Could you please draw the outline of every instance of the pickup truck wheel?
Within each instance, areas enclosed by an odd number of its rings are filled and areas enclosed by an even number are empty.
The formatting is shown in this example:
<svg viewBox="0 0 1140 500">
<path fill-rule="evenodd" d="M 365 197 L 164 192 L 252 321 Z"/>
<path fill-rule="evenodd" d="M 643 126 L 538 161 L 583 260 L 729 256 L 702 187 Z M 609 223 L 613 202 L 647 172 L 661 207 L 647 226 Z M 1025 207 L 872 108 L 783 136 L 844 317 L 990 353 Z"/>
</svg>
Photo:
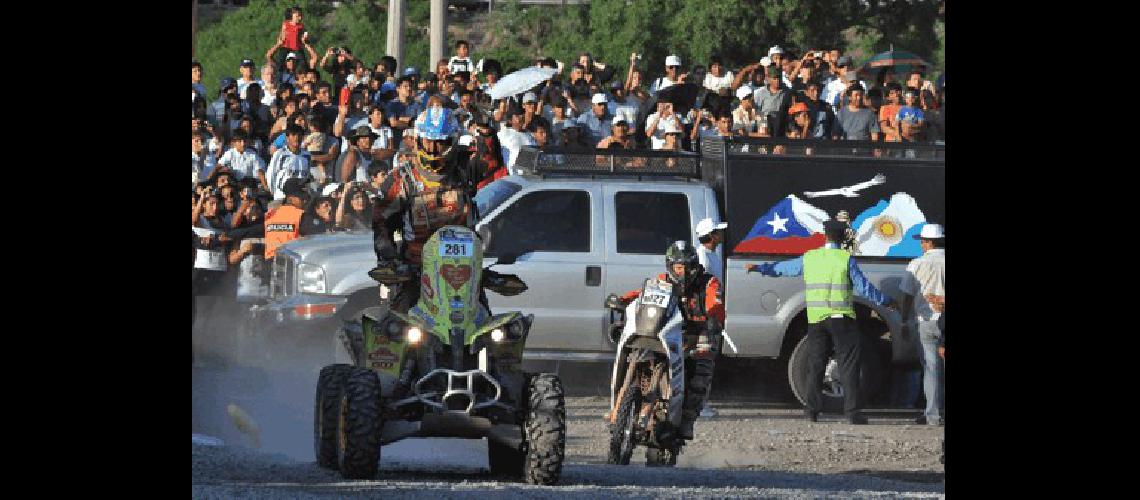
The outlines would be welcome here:
<svg viewBox="0 0 1140 500">
<path fill-rule="evenodd" d="M 882 354 L 885 348 L 889 354 L 889 344 L 886 340 L 864 338 L 861 365 L 861 389 L 864 408 L 880 392 L 885 388 L 889 359 L 884 359 Z M 797 343 L 790 357 L 788 365 L 788 379 L 794 395 L 799 402 L 806 407 L 806 390 L 808 377 L 806 336 Z M 828 413 L 842 413 L 845 393 L 839 379 L 838 366 L 833 357 L 829 357 L 824 376 L 822 406 L 819 410 Z"/>
<path fill-rule="evenodd" d="M 314 445 L 317 462 L 320 467 L 336 470 L 338 466 L 336 448 L 336 430 L 340 407 L 341 393 L 353 366 L 345 364 L 334 364 L 322 368 L 319 375 L 314 406 Z"/>
</svg>

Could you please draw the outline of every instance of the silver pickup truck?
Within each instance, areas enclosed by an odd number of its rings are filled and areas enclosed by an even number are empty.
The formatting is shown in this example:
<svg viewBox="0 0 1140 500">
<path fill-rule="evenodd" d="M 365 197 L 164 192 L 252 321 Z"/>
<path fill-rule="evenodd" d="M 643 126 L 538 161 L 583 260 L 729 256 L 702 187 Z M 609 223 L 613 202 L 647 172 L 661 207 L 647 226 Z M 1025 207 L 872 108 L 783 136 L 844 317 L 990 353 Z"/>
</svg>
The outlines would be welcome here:
<svg viewBox="0 0 1140 500">
<path fill-rule="evenodd" d="M 517 274 L 531 289 L 513 298 L 487 294 L 492 310 L 517 310 L 536 316 L 527 344 L 527 360 L 612 361 L 614 346 L 607 334 L 612 317 L 602 306 L 606 295 L 636 289 L 642 280 L 664 271 L 664 250 L 670 242 L 681 239 L 696 243 L 695 224 L 705 216 L 721 221 L 721 207 L 728 205 L 729 234 L 719 253 L 730 251 L 725 266 L 726 329 L 732 342 L 722 350 L 726 356 L 787 359 L 792 390 L 801 401 L 806 371 L 804 349 L 797 349 L 806 331 L 804 286 L 801 278 L 771 278 L 745 271 L 745 265 L 792 259 L 797 255 L 759 254 L 740 251 L 756 244 L 755 228 L 765 226 L 765 193 L 740 182 L 767 184 L 764 180 L 745 179 L 763 168 L 747 163 L 758 158 L 767 166 L 770 155 L 756 151 L 764 147 L 751 138 L 738 144 L 705 143 L 704 166 L 720 173 L 700 173 L 702 156 L 682 154 L 666 166 L 658 157 L 632 158 L 643 151 L 609 156 L 556 154 L 523 150 L 518 162 L 533 165 L 525 174 L 502 178 L 481 190 L 476 198 L 481 218 L 476 231 L 483 237 L 487 264 L 503 253 L 521 254 L 516 263 L 495 268 L 500 272 Z M 271 302 L 262 308 L 279 328 L 300 328 L 331 338 L 341 319 L 351 319 L 380 300 L 377 285 L 365 274 L 375 263 L 371 232 L 335 234 L 304 238 L 282 245 L 272 265 Z M 855 297 L 858 321 L 869 342 L 863 380 L 870 394 L 885 393 L 891 363 L 916 363 L 918 350 L 915 338 L 900 339 L 898 314 Z M 889 255 L 855 257 L 868 280 L 887 294 L 899 298 L 898 286 L 908 260 Z M 864 159 L 875 170 L 914 168 L 915 160 Z M 829 370 L 825 380 L 831 406 L 841 403 L 842 389 Z M 802 172 L 807 165 L 802 156 L 788 155 Z M 781 194 L 788 189 L 781 186 L 766 191 Z M 873 196 L 861 204 L 874 207 Z M 824 178 L 814 184 L 830 184 Z"/>
</svg>

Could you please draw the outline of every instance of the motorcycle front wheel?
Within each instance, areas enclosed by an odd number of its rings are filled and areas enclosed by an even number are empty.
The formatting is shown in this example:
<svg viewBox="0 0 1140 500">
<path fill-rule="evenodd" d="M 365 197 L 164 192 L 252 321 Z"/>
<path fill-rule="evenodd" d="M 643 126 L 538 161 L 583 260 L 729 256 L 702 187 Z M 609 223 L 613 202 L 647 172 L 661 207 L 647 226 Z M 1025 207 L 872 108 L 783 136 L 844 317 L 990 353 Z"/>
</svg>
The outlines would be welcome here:
<svg viewBox="0 0 1140 500">
<path fill-rule="evenodd" d="M 617 409 L 617 414 L 614 425 L 611 429 L 611 436 L 607 464 L 628 465 L 635 446 L 634 434 L 638 411 L 641 405 L 641 392 L 636 383 L 636 378 L 627 381 L 627 386 Z"/>
</svg>

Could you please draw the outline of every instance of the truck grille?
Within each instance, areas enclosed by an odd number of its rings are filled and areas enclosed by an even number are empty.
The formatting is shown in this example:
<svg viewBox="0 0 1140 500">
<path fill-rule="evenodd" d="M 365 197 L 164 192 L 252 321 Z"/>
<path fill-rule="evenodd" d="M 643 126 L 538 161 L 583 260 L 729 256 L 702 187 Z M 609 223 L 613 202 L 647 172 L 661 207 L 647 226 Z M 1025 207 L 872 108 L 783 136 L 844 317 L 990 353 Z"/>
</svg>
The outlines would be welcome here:
<svg viewBox="0 0 1140 500">
<path fill-rule="evenodd" d="M 280 251 L 275 254 L 273 262 L 270 284 L 270 293 L 272 298 L 276 299 L 294 294 L 296 265 L 293 259 Z"/>
</svg>

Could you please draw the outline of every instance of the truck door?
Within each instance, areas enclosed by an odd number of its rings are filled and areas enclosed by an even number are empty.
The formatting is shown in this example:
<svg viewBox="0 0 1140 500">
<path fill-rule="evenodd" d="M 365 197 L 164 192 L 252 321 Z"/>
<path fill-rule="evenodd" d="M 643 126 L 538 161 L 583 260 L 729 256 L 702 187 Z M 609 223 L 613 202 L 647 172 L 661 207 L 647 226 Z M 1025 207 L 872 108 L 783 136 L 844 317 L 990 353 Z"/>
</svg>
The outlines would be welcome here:
<svg viewBox="0 0 1140 500">
<path fill-rule="evenodd" d="M 487 235 L 485 256 L 489 258 L 506 253 L 525 254 L 514 264 L 494 267 L 494 271 L 517 274 L 530 288 L 520 295 L 509 298 L 487 291 L 489 303 L 494 313 L 516 310 L 536 316 L 527 341 L 527 350 L 555 350 L 598 351 L 603 350 L 603 340 L 600 334 L 606 314 L 603 308 L 602 265 L 603 242 L 601 190 L 596 185 L 568 188 L 547 188 L 523 193 L 479 229 Z"/>
<path fill-rule="evenodd" d="M 646 186 L 643 191 L 633 186 L 615 186 L 607 185 L 603 188 L 606 206 L 606 244 L 605 295 L 612 293 L 621 294 L 640 287 L 644 280 L 665 271 L 664 256 L 668 245 L 678 240 L 695 241 L 693 234 L 694 223 L 689 206 L 704 208 L 703 193 L 663 192 L 660 187 Z M 612 348 L 612 343 L 605 337 L 606 346 Z"/>
</svg>

